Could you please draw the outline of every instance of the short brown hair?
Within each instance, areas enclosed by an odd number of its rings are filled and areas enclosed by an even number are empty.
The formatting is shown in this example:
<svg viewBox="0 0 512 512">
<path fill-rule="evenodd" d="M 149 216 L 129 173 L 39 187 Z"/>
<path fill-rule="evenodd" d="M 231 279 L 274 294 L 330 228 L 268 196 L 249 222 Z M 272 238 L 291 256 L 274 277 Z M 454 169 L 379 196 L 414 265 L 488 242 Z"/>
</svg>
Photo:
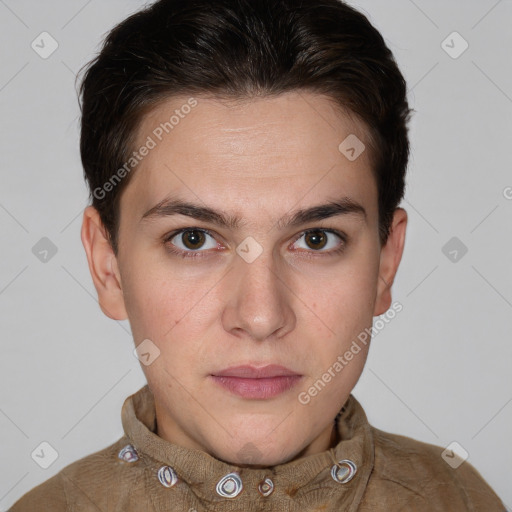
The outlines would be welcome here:
<svg viewBox="0 0 512 512">
<path fill-rule="evenodd" d="M 380 242 L 386 244 L 394 212 L 404 195 L 406 169 L 409 156 L 408 122 L 411 111 L 408 106 L 405 81 L 381 35 L 363 14 L 339 0 L 160 0 L 124 20 L 109 32 L 98 55 L 84 67 L 85 71 L 79 90 L 81 113 L 81 158 L 92 204 L 98 211 L 116 254 L 119 219 L 119 203 L 121 192 L 129 184 L 130 173 L 103 197 L 96 193 L 130 159 L 138 128 L 144 115 L 159 103 L 179 94 L 204 95 L 240 99 L 305 90 L 326 95 L 363 121 L 373 142 L 372 153 L 378 196 Z"/>
</svg>

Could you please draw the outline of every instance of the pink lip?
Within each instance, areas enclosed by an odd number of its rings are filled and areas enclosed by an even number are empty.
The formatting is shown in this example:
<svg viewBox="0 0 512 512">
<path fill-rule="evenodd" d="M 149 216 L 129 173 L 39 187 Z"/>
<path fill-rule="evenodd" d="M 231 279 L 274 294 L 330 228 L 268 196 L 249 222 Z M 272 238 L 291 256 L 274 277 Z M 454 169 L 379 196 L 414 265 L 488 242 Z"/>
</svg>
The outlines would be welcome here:
<svg viewBox="0 0 512 512">
<path fill-rule="evenodd" d="M 274 397 L 292 388 L 301 380 L 302 376 L 285 367 L 277 365 L 269 365 L 264 367 L 244 366 L 230 367 L 211 376 L 216 383 L 231 392 L 244 398 L 255 399 L 265 399 Z"/>
</svg>

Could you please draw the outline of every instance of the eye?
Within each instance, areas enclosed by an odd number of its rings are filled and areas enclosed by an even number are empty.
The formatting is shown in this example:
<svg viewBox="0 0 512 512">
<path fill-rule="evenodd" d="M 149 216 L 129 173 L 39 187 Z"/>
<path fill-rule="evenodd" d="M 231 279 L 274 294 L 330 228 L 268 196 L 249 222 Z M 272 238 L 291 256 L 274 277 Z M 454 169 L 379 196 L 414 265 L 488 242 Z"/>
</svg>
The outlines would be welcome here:
<svg viewBox="0 0 512 512">
<path fill-rule="evenodd" d="M 203 252 L 208 249 L 220 248 L 220 244 L 216 242 L 211 233 L 206 230 L 193 228 L 187 228 L 171 234 L 164 240 L 171 252 L 178 254 L 184 257 L 196 257 L 196 254 L 190 254 L 192 253 Z M 208 238 L 212 239 L 208 244 L 204 245 Z"/>
<path fill-rule="evenodd" d="M 196 228 L 185 228 L 170 234 L 164 239 L 164 243 L 168 251 L 183 258 L 187 258 L 206 257 L 208 249 L 222 249 L 224 248 L 220 243 L 216 241 L 214 235 L 207 230 Z M 344 251 L 347 243 L 347 237 L 343 233 L 328 229 L 316 228 L 301 233 L 299 237 L 295 239 L 294 246 L 303 238 L 307 246 L 298 246 L 299 249 L 305 249 L 305 255 L 315 257 L 314 253 L 318 253 L 326 256 L 338 254 Z M 342 242 L 335 243 L 337 238 Z"/>
<path fill-rule="evenodd" d="M 341 233 L 332 230 L 328 230 L 319 228 L 315 228 L 302 233 L 299 238 L 294 244 L 295 246 L 299 240 L 304 239 L 306 246 L 299 246 L 299 248 L 309 251 L 325 253 L 339 253 L 345 249 L 346 241 L 346 237 Z M 336 238 L 341 239 L 341 244 L 336 242 Z"/>
</svg>

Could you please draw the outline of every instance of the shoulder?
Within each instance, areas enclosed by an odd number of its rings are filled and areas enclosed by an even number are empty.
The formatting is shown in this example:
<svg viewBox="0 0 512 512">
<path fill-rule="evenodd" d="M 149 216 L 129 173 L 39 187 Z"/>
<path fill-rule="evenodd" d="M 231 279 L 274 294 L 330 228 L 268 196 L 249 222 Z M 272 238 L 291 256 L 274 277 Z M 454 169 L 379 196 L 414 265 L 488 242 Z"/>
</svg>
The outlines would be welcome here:
<svg viewBox="0 0 512 512">
<path fill-rule="evenodd" d="M 445 448 L 415 440 L 405 436 L 384 432 L 371 426 L 375 447 L 375 463 L 370 483 L 382 493 L 392 492 L 395 496 L 404 496 L 404 506 L 411 502 L 428 504 L 430 509 L 475 511 L 480 510 L 504 512 L 505 508 L 502 502 L 476 469 L 468 462 L 461 459 L 451 451 L 444 454 Z"/>
<path fill-rule="evenodd" d="M 120 490 L 120 483 L 131 485 L 140 478 L 140 471 L 133 471 L 138 465 L 125 462 L 118 457 L 119 452 L 129 444 L 129 439 L 123 436 L 118 441 L 103 449 L 82 458 L 68 465 L 55 475 L 32 489 L 24 495 L 10 508 L 8 512 L 33 512 L 44 511 L 61 512 L 72 510 L 82 504 L 97 510 L 108 510 L 108 500 L 113 502 Z"/>
</svg>

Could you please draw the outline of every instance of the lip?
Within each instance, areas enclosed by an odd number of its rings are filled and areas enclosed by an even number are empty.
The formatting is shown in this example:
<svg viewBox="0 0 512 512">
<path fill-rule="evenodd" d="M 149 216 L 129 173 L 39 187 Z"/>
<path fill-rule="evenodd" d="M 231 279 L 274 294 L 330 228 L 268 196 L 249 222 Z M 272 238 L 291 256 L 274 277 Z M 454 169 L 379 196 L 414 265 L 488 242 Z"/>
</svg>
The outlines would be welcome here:
<svg viewBox="0 0 512 512">
<path fill-rule="evenodd" d="M 211 375 L 210 377 L 220 386 L 232 393 L 247 399 L 268 399 L 279 395 L 289 390 L 298 384 L 303 376 L 283 366 L 277 365 L 269 365 L 261 367 L 257 367 L 250 365 L 241 366 L 231 367 Z"/>
<path fill-rule="evenodd" d="M 298 376 L 299 374 L 283 366 L 271 364 L 269 365 L 259 367 L 251 365 L 233 366 L 212 375 L 222 377 L 234 377 L 255 379 L 279 377 L 284 376 Z"/>
</svg>

